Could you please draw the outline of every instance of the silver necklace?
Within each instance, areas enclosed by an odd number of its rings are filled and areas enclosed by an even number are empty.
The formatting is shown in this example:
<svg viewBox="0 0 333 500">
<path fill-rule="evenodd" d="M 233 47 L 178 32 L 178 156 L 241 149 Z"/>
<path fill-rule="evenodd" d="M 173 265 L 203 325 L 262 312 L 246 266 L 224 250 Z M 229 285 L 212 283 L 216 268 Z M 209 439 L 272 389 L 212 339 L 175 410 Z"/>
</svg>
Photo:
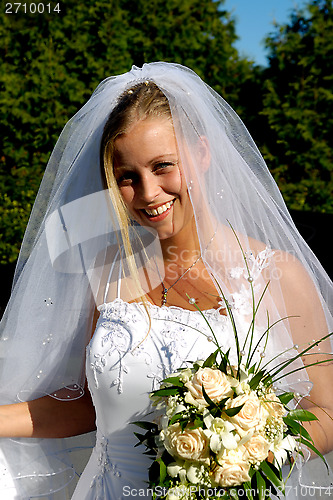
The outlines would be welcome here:
<svg viewBox="0 0 333 500">
<path fill-rule="evenodd" d="M 163 288 L 162 293 L 161 306 L 166 305 L 167 299 L 167 295 L 170 289 L 172 289 L 177 283 L 179 281 L 190 271 L 201 258 L 202 254 L 200 253 L 199 257 L 191 264 L 191 266 L 186 269 L 182 275 L 178 277 L 176 281 L 170 286 L 166 288 L 162 279 L 161 278 L 161 283 Z M 216 234 L 216 229 L 215 232 L 206 246 L 204 251 L 206 251 L 213 240 Z"/>
<path fill-rule="evenodd" d="M 167 295 L 169 290 L 175 286 L 177 282 L 185 276 L 194 266 L 200 259 L 201 257 L 201 253 L 200 256 L 194 261 L 190 267 L 186 269 L 184 273 L 179 277 L 178 278 L 172 285 L 167 288 L 165 286 L 162 280 L 162 284 L 163 290 L 162 293 L 162 297 L 161 306 L 165 305 L 167 301 Z"/>
</svg>

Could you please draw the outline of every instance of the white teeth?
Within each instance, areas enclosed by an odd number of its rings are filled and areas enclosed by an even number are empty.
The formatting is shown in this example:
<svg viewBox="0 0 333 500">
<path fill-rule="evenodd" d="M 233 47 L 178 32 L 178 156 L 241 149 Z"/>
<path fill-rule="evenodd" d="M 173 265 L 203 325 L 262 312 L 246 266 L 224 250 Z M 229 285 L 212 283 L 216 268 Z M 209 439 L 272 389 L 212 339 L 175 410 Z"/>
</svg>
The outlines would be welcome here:
<svg viewBox="0 0 333 500">
<path fill-rule="evenodd" d="M 159 215 L 163 213 L 171 207 L 174 202 L 174 200 L 170 201 L 172 202 L 168 202 L 160 206 L 155 209 L 150 209 L 152 210 L 145 209 L 146 213 L 150 216 L 155 216 Z"/>
</svg>

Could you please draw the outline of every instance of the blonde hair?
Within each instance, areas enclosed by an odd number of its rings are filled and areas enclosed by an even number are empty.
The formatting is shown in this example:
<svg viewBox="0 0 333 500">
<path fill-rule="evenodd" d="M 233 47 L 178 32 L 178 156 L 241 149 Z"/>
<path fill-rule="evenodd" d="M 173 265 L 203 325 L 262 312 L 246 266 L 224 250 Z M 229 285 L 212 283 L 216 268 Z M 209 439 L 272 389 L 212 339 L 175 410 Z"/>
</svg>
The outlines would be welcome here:
<svg viewBox="0 0 333 500">
<path fill-rule="evenodd" d="M 145 306 L 148 316 L 147 303 L 140 283 L 138 271 L 134 258 L 134 254 L 130 239 L 129 228 L 131 224 L 131 218 L 126 206 L 120 193 L 114 173 L 114 158 L 115 142 L 117 138 L 129 131 L 132 126 L 139 121 L 149 118 L 166 118 L 172 121 L 171 112 L 167 98 L 155 83 L 147 81 L 138 84 L 125 91 L 120 97 L 117 104 L 111 113 L 106 123 L 102 137 L 100 155 L 100 162 L 112 202 L 118 221 L 121 230 L 122 242 L 118 241 L 119 247 L 123 246 L 125 253 L 126 260 L 132 278 L 137 289 L 137 294 Z M 141 241 L 143 251 L 144 246 Z"/>
</svg>

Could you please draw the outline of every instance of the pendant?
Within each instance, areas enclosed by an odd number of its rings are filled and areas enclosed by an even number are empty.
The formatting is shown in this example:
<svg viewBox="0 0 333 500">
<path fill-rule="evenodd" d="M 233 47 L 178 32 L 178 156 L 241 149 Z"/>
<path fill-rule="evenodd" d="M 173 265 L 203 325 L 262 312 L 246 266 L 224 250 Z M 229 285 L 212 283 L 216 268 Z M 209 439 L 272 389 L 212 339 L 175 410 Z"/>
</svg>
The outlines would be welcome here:
<svg viewBox="0 0 333 500">
<path fill-rule="evenodd" d="M 161 304 L 162 306 L 166 304 L 167 300 L 167 294 L 168 290 L 165 288 L 163 288 L 162 297 L 162 302 Z"/>
</svg>

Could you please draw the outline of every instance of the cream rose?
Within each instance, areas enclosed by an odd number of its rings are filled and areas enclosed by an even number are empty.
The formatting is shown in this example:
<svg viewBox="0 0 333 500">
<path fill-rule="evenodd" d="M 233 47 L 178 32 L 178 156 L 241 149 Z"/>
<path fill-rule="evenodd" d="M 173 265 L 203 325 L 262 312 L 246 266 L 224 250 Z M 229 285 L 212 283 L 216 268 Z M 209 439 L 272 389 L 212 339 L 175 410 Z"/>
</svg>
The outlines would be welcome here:
<svg viewBox="0 0 333 500">
<path fill-rule="evenodd" d="M 230 417 L 230 421 L 236 426 L 243 430 L 243 431 L 247 431 L 254 428 L 260 424 L 264 424 L 262 420 L 263 415 L 260 400 L 256 395 L 252 393 L 253 394 L 245 394 L 238 396 L 231 401 L 227 406 L 229 408 L 234 408 L 239 406 L 244 405 L 240 411 L 234 416 Z"/>
<path fill-rule="evenodd" d="M 186 428 L 183 432 L 179 424 L 173 424 L 164 432 L 164 446 L 171 455 L 176 458 L 180 458 L 184 460 L 205 463 L 209 464 L 209 440 L 200 428 L 192 429 Z"/>
<path fill-rule="evenodd" d="M 270 444 L 264 437 L 260 435 L 253 436 L 248 442 L 247 441 L 244 445 L 250 459 L 261 462 L 267 458 L 270 446 Z"/>
<path fill-rule="evenodd" d="M 277 397 L 275 393 L 268 393 L 262 397 L 262 400 L 264 408 L 269 412 L 270 416 L 278 417 L 282 417 L 285 413 L 285 409 L 279 398 Z"/>
<path fill-rule="evenodd" d="M 215 402 L 222 400 L 223 398 L 231 396 L 233 394 L 232 383 L 236 382 L 234 378 L 226 375 L 218 369 L 214 369 L 207 367 L 201 368 L 195 373 L 190 381 L 184 384 L 189 390 L 194 399 L 201 405 L 208 406 L 208 405 L 203 396 L 202 385 L 210 399 Z"/>
<path fill-rule="evenodd" d="M 251 479 L 248 473 L 250 467 L 247 462 L 243 461 L 236 463 L 225 461 L 223 463 L 223 467 L 218 466 L 213 473 L 213 479 L 218 486 L 225 487 L 231 487 L 239 485 L 247 481 L 250 481 Z"/>
</svg>

